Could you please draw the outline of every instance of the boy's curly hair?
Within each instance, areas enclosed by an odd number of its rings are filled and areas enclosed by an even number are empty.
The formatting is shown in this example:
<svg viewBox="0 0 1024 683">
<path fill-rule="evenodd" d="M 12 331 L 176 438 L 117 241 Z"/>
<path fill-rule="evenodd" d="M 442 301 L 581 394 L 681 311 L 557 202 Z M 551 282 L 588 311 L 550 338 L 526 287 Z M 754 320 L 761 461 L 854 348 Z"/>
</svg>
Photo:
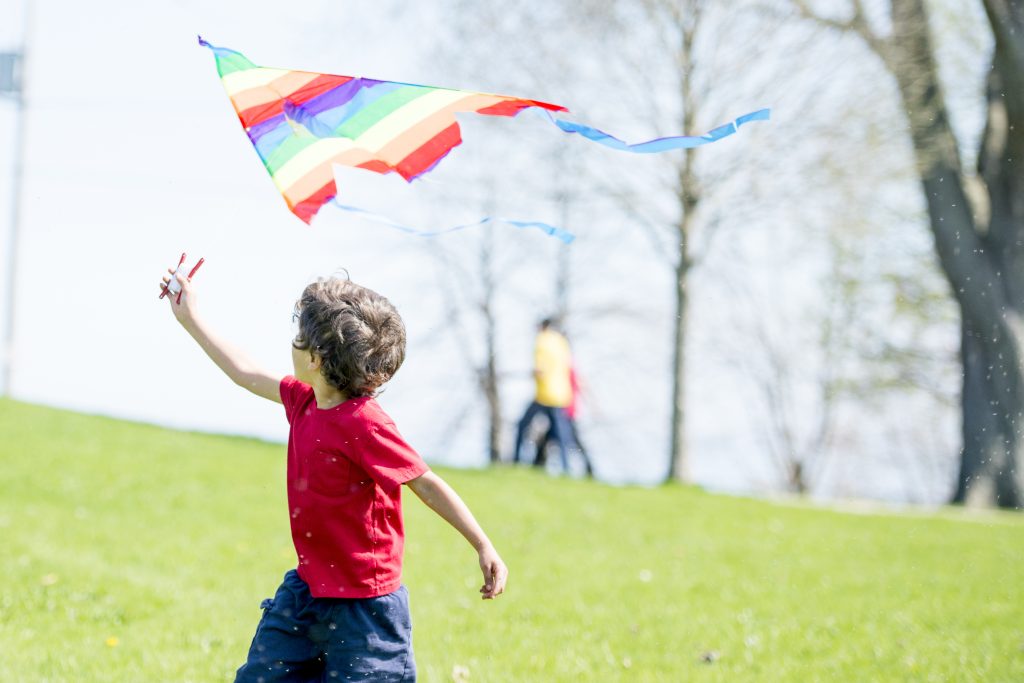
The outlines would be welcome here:
<svg viewBox="0 0 1024 683">
<path fill-rule="evenodd" d="M 296 305 L 295 314 L 298 319 L 299 332 L 293 344 L 296 348 L 316 353 L 321 359 L 321 372 L 328 382 L 351 398 L 375 395 L 377 389 L 391 378 L 404 362 L 406 334 L 402 319 L 390 301 L 373 291 L 345 279 L 321 278 L 306 287 Z"/>
</svg>

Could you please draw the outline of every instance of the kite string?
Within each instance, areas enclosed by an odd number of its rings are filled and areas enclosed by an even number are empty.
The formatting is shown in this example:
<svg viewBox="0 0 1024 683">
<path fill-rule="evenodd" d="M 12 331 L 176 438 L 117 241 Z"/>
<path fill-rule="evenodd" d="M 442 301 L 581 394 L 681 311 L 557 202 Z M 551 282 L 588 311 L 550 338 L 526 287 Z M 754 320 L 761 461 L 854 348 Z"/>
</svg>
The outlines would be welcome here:
<svg viewBox="0 0 1024 683">
<path fill-rule="evenodd" d="M 509 224 L 522 229 L 535 228 L 568 244 L 576 238 L 573 234 L 559 227 L 538 221 L 523 221 L 493 216 L 488 216 L 476 221 L 434 230 L 422 230 L 401 223 L 381 214 L 358 207 L 340 203 L 335 199 L 332 203 L 338 208 L 376 222 L 418 237 L 433 237 L 487 224 L 493 222 L 499 222 Z"/>
<path fill-rule="evenodd" d="M 617 150 L 638 153 L 653 153 L 683 148 L 691 148 L 714 142 L 737 132 L 739 127 L 751 121 L 768 120 L 770 116 L 770 109 L 762 109 L 739 117 L 732 122 L 720 126 L 701 136 L 671 136 L 630 144 L 595 128 L 578 123 L 556 118 L 547 110 L 540 109 L 541 113 L 562 131 L 570 134 L 577 133 L 590 140 Z M 421 230 L 398 222 L 384 215 L 358 207 L 344 204 L 334 199 L 333 204 L 343 210 L 418 237 L 432 237 L 459 231 L 493 222 L 501 222 L 521 228 L 535 228 L 568 244 L 576 238 L 573 234 L 561 228 L 539 221 L 521 221 L 498 217 L 487 216 L 477 221 L 434 230 Z M 290 103 L 285 102 L 286 113 Z"/>
</svg>

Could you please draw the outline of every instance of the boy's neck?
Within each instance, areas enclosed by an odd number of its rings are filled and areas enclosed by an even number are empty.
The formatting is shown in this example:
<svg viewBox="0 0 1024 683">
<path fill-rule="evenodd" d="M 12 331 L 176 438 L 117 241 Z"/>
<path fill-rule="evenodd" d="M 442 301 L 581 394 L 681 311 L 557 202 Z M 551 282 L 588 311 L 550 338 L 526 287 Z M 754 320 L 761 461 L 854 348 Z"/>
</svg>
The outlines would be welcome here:
<svg viewBox="0 0 1024 683">
<path fill-rule="evenodd" d="M 347 395 L 321 378 L 317 378 L 311 385 L 313 389 L 317 406 L 318 409 L 325 410 L 335 407 L 348 399 Z"/>
</svg>

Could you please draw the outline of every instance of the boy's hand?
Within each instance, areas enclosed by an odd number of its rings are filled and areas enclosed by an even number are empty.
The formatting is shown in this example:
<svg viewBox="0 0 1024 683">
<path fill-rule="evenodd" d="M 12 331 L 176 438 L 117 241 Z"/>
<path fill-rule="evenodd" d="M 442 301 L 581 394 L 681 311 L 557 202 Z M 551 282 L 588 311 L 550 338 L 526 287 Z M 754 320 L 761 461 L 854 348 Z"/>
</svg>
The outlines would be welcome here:
<svg viewBox="0 0 1024 683">
<path fill-rule="evenodd" d="M 479 552 L 479 560 L 484 580 L 484 584 L 480 590 L 483 599 L 492 599 L 504 592 L 508 574 L 508 569 L 493 547 L 489 546 Z"/>
<path fill-rule="evenodd" d="M 468 508 L 458 495 L 442 478 L 429 470 L 406 483 L 413 492 L 429 507 L 460 532 L 469 543 L 477 550 L 484 583 L 480 590 L 483 599 L 492 599 L 504 592 L 508 574 L 508 569 L 479 525 Z"/>
<path fill-rule="evenodd" d="M 196 296 L 190 279 L 182 274 L 174 275 L 174 269 L 168 268 L 169 275 L 165 275 L 162 279 L 161 289 L 166 289 L 172 277 L 176 279 L 181 287 L 181 304 L 177 303 L 178 296 L 168 294 L 167 299 L 177 320 L 186 328 L 195 321 L 197 311 Z"/>
</svg>

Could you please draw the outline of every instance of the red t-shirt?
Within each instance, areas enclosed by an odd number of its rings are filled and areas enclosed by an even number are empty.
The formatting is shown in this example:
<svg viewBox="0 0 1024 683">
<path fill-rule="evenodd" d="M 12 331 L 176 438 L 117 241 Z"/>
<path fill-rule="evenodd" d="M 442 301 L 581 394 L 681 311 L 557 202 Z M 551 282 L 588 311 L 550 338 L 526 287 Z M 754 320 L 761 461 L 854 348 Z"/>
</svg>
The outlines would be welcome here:
<svg viewBox="0 0 1024 683">
<path fill-rule="evenodd" d="M 429 469 L 419 455 L 402 439 L 393 422 L 372 397 L 353 398 L 331 409 L 319 410 L 311 387 L 288 375 L 280 383 L 280 393 L 290 425 L 288 448 L 287 483 L 292 537 L 298 556 L 298 574 L 309 586 L 313 597 L 362 598 L 384 595 L 400 588 L 404 536 L 400 485 L 419 476 Z"/>
</svg>

